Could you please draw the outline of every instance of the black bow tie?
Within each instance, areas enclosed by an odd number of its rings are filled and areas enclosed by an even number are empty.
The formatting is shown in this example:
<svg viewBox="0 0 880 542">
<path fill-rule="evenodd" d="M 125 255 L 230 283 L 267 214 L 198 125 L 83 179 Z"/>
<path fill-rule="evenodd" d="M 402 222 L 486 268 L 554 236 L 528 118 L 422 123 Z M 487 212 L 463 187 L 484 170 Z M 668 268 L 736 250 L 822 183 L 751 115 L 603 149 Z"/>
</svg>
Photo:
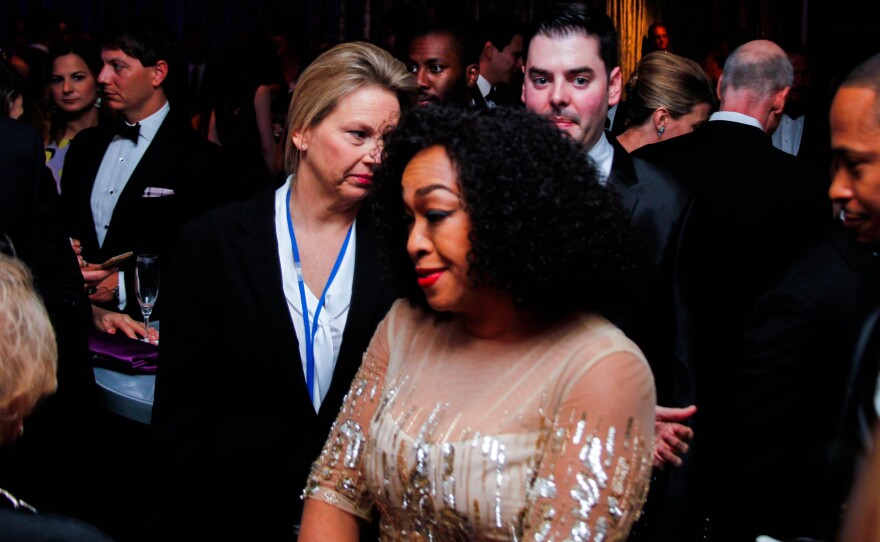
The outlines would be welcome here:
<svg viewBox="0 0 880 542">
<path fill-rule="evenodd" d="M 134 125 L 129 125 L 121 119 L 115 126 L 115 134 L 122 138 L 130 140 L 136 145 L 138 141 L 139 133 L 141 126 L 139 123 Z"/>
</svg>

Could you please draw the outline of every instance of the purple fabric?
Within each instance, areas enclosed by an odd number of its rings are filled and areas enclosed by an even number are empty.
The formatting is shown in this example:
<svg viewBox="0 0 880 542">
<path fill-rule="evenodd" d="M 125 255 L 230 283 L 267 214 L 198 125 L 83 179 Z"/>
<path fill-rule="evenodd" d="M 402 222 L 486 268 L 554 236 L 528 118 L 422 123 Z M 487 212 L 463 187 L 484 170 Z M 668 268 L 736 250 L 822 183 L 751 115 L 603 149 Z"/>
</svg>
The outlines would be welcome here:
<svg viewBox="0 0 880 542">
<path fill-rule="evenodd" d="M 89 348 L 92 355 L 94 365 L 122 372 L 133 374 L 155 374 L 158 360 L 158 346 L 153 344 L 129 338 L 122 334 L 109 334 L 98 331 L 91 331 L 88 338 Z"/>
</svg>

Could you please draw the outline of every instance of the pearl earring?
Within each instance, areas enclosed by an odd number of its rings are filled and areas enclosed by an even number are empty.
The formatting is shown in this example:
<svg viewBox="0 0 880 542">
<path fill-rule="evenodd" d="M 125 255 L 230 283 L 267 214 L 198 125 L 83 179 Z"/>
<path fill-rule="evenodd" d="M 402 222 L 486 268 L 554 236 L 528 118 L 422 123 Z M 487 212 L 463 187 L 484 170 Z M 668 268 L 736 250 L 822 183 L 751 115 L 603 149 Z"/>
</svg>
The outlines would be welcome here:
<svg viewBox="0 0 880 542">
<path fill-rule="evenodd" d="M 665 126 L 663 125 L 661 125 L 657 131 L 658 137 L 662 137 L 665 132 Z"/>
</svg>

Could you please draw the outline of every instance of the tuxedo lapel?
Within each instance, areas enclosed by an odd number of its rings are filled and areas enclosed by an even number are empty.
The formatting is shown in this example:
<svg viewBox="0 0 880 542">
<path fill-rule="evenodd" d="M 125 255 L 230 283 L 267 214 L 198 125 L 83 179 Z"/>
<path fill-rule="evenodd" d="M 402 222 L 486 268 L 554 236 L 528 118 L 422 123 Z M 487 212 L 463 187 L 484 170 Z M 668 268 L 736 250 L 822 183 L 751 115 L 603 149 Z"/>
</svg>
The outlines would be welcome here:
<svg viewBox="0 0 880 542">
<path fill-rule="evenodd" d="M 608 140 L 612 144 L 614 151 L 611 170 L 607 182 L 620 196 L 625 210 L 630 218 L 634 217 L 639 201 L 639 197 L 637 191 L 633 188 L 638 185 L 638 181 L 632 159 L 623 147 L 617 142 L 615 138 L 609 136 Z"/>
<path fill-rule="evenodd" d="M 137 166 L 132 173 L 121 194 L 111 219 L 110 232 L 114 231 L 114 221 L 118 220 L 120 216 L 128 213 L 137 200 L 142 197 L 145 189 L 150 186 L 163 186 L 163 180 L 159 172 L 167 169 L 169 160 L 173 159 L 172 154 L 180 150 L 181 144 L 179 136 L 180 132 L 175 129 L 175 117 L 169 112 Z"/>
</svg>

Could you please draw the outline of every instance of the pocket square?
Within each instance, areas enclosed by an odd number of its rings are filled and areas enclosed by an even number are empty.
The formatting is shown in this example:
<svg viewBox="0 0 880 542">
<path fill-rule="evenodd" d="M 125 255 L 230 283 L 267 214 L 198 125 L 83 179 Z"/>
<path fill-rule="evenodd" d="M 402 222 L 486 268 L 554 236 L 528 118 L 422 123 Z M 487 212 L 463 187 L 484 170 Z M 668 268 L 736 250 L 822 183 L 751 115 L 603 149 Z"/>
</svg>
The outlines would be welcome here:
<svg viewBox="0 0 880 542">
<path fill-rule="evenodd" d="M 154 198 L 170 196 L 174 194 L 174 190 L 166 188 L 158 187 L 148 187 L 143 191 L 142 197 L 147 198 Z"/>
</svg>

